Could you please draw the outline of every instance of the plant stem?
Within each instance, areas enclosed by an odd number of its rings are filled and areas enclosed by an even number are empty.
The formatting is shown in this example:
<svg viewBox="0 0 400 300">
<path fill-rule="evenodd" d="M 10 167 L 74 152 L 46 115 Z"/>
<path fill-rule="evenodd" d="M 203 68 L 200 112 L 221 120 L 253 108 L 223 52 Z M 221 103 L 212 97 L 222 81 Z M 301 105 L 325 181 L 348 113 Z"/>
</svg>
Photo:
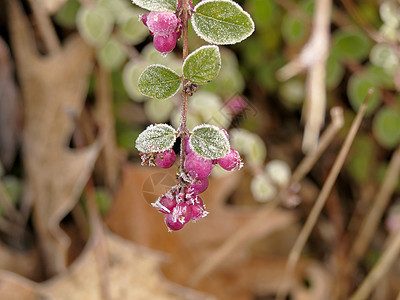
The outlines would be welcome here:
<svg viewBox="0 0 400 300">
<path fill-rule="evenodd" d="M 181 111 L 180 134 L 181 139 L 180 160 L 180 167 L 181 173 L 184 169 L 185 153 L 185 138 L 189 135 L 189 131 L 187 127 L 187 107 L 188 95 L 185 91 L 185 87 L 189 81 L 183 76 L 182 100 Z M 188 24 L 189 8 L 190 10 L 189 4 L 189 0 L 182 0 L 182 23 L 183 29 L 182 27 L 183 37 L 183 60 L 184 62 L 188 55 Z"/>
</svg>

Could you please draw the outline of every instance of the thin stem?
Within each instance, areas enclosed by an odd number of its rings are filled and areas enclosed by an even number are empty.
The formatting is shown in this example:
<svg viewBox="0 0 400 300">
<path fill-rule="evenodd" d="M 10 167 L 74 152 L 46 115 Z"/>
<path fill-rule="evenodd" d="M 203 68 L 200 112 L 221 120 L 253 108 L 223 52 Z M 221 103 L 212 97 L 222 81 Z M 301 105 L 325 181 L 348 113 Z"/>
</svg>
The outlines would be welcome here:
<svg viewBox="0 0 400 300">
<path fill-rule="evenodd" d="M 400 252 L 400 231 L 398 231 L 393 239 L 388 246 L 387 250 L 383 253 L 381 257 L 357 290 L 351 297 L 350 300 L 362 300 L 367 299 L 369 295 L 376 285 L 379 280 L 385 275 L 398 257 Z"/>
<path fill-rule="evenodd" d="M 294 271 L 303 249 L 316 223 L 321 212 L 341 170 L 357 132 L 360 126 L 366 110 L 366 106 L 373 91 L 370 90 L 365 101 L 360 108 L 343 145 L 333 166 L 309 215 L 289 255 L 283 279 L 278 292 L 276 299 L 281 300 L 285 298 L 289 290 L 289 281 Z"/>
<path fill-rule="evenodd" d="M 185 138 L 189 135 L 189 131 L 187 127 L 187 107 L 188 95 L 185 91 L 185 87 L 189 81 L 184 77 L 183 78 L 182 101 L 181 110 L 180 135 L 181 139 L 180 160 L 180 164 L 181 172 L 183 171 L 185 158 Z M 189 6 L 189 0 L 182 0 L 182 23 L 183 29 L 182 27 L 183 37 L 183 60 L 184 62 L 188 55 L 188 19 L 190 7 Z"/>
</svg>

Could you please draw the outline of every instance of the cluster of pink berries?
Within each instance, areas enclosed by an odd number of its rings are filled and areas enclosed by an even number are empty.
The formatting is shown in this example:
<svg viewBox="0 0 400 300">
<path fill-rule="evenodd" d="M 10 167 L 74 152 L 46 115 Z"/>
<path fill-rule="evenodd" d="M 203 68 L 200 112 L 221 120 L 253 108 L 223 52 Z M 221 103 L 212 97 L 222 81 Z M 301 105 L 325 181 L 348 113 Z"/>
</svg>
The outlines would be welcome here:
<svg viewBox="0 0 400 300">
<path fill-rule="evenodd" d="M 182 34 L 182 20 L 176 16 L 178 15 L 181 7 L 181 0 L 179 2 L 177 10 L 178 12 L 176 13 L 165 11 L 154 11 L 144 14 L 140 18 L 144 25 L 148 27 L 150 31 L 150 33 L 153 37 L 154 47 L 159 51 L 164 54 L 171 52 L 175 48 L 177 40 L 181 38 Z M 193 4 L 189 2 L 192 9 L 193 9 Z"/>
<path fill-rule="evenodd" d="M 208 179 L 214 166 L 218 164 L 225 170 L 231 171 L 240 169 L 243 166 L 239 153 L 235 150 L 231 148 L 227 155 L 221 158 L 214 160 L 204 158 L 197 155 L 190 147 L 189 142 L 189 138 L 185 138 L 185 149 L 186 157 L 184 166 L 188 176 L 188 183 L 187 187 L 183 189 L 180 184 L 173 187 L 165 194 L 160 197 L 156 202 L 152 204 L 155 207 L 162 213 L 166 214 L 165 219 L 165 223 L 170 230 L 180 230 L 184 225 L 190 221 L 196 221 L 205 217 L 208 213 L 205 209 L 203 201 L 199 195 L 205 191 L 208 187 L 209 183 Z M 176 156 L 173 150 L 169 149 L 156 155 L 154 159 L 157 166 L 164 168 L 168 168 L 172 166 L 176 160 Z M 223 129 L 222 130 L 229 139 L 228 133 Z"/>
</svg>

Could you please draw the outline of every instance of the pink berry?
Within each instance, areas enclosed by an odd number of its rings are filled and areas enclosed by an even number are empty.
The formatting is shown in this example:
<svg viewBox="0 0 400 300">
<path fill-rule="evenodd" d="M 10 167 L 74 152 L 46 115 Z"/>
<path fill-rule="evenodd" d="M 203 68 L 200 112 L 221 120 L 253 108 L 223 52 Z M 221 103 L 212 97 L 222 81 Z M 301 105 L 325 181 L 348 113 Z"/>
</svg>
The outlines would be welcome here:
<svg viewBox="0 0 400 300">
<path fill-rule="evenodd" d="M 162 195 L 160 198 L 159 197 L 155 203 L 152 203 L 152 206 L 158 209 L 158 211 L 165 214 L 169 214 L 172 213 L 173 209 L 177 204 L 177 202 L 175 198 L 171 193 L 167 193 L 166 195 Z"/>
<path fill-rule="evenodd" d="M 175 32 L 176 29 L 178 24 L 178 19 L 176 15 L 174 13 L 170 12 L 150 12 L 147 18 L 146 22 L 149 29 L 156 36 L 165 36 Z"/>
<path fill-rule="evenodd" d="M 165 222 L 167 226 L 170 230 L 176 231 L 182 229 L 185 224 L 181 222 L 180 222 L 178 218 L 172 214 L 167 214 L 165 217 Z"/>
<path fill-rule="evenodd" d="M 185 140 L 185 153 L 188 154 L 192 152 L 193 152 L 191 148 L 190 149 L 189 141 L 189 137 L 186 137 Z"/>
<path fill-rule="evenodd" d="M 208 188 L 209 182 L 207 178 L 205 178 L 201 180 L 197 180 L 189 185 L 188 188 L 188 192 L 194 193 L 196 195 L 202 193 Z"/>
<path fill-rule="evenodd" d="M 199 196 L 196 196 L 195 200 L 193 202 L 190 206 L 192 213 L 192 220 L 196 221 L 201 219 L 205 217 L 208 213 L 205 209 L 203 201 Z"/>
<path fill-rule="evenodd" d="M 153 39 L 155 49 L 162 53 L 168 53 L 172 51 L 175 48 L 177 39 L 176 36 L 176 34 L 174 32 L 164 36 L 156 35 L 154 35 L 154 41 Z"/>
<path fill-rule="evenodd" d="M 213 167 L 212 160 L 203 158 L 197 155 L 193 152 L 187 155 L 184 165 L 187 171 L 193 179 L 204 179 L 208 177 L 211 173 Z"/>
<path fill-rule="evenodd" d="M 165 151 L 157 154 L 156 165 L 162 168 L 170 168 L 174 163 L 176 159 L 176 155 L 173 149 L 169 149 Z"/>
<path fill-rule="evenodd" d="M 218 160 L 218 164 L 224 169 L 228 171 L 237 170 L 241 168 L 242 166 L 242 162 L 239 153 L 235 150 L 231 148 L 227 155 L 222 158 L 219 158 Z"/>
<path fill-rule="evenodd" d="M 149 26 L 147 24 L 147 20 L 149 13 L 146 13 L 140 16 L 140 21 L 142 21 L 145 26 Z"/>
</svg>

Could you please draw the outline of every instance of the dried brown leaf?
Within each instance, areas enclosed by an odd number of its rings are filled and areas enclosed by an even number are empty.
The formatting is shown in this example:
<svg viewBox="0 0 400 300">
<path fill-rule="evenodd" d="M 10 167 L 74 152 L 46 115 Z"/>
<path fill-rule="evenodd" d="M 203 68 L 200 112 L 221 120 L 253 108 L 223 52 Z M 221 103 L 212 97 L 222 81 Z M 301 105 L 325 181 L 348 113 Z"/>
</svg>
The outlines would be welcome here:
<svg viewBox="0 0 400 300">
<path fill-rule="evenodd" d="M 22 90 L 24 106 L 23 154 L 28 191 L 34 210 L 34 225 L 40 240 L 40 245 L 44 254 L 48 275 L 52 275 L 66 267 L 66 254 L 69 244 L 69 240 L 59 227 L 59 222 L 73 207 L 77 203 L 83 187 L 89 176 L 99 152 L 100 144 L 95 143 L 85 149 L 73 150 L 68 148 L 74 128 L 74 121 L 80 113 L 86 97 L 88 82 L 88 76 L 92 69 L 94 58 L 93 50 L 78 36 L 74 36 L 67 40 L 62 50 L 45 56 L 39 55 L 34 42 L 34 37 L 28 21 L 18 1 L 8 1 L 11 39 Z"/>
</svg>

